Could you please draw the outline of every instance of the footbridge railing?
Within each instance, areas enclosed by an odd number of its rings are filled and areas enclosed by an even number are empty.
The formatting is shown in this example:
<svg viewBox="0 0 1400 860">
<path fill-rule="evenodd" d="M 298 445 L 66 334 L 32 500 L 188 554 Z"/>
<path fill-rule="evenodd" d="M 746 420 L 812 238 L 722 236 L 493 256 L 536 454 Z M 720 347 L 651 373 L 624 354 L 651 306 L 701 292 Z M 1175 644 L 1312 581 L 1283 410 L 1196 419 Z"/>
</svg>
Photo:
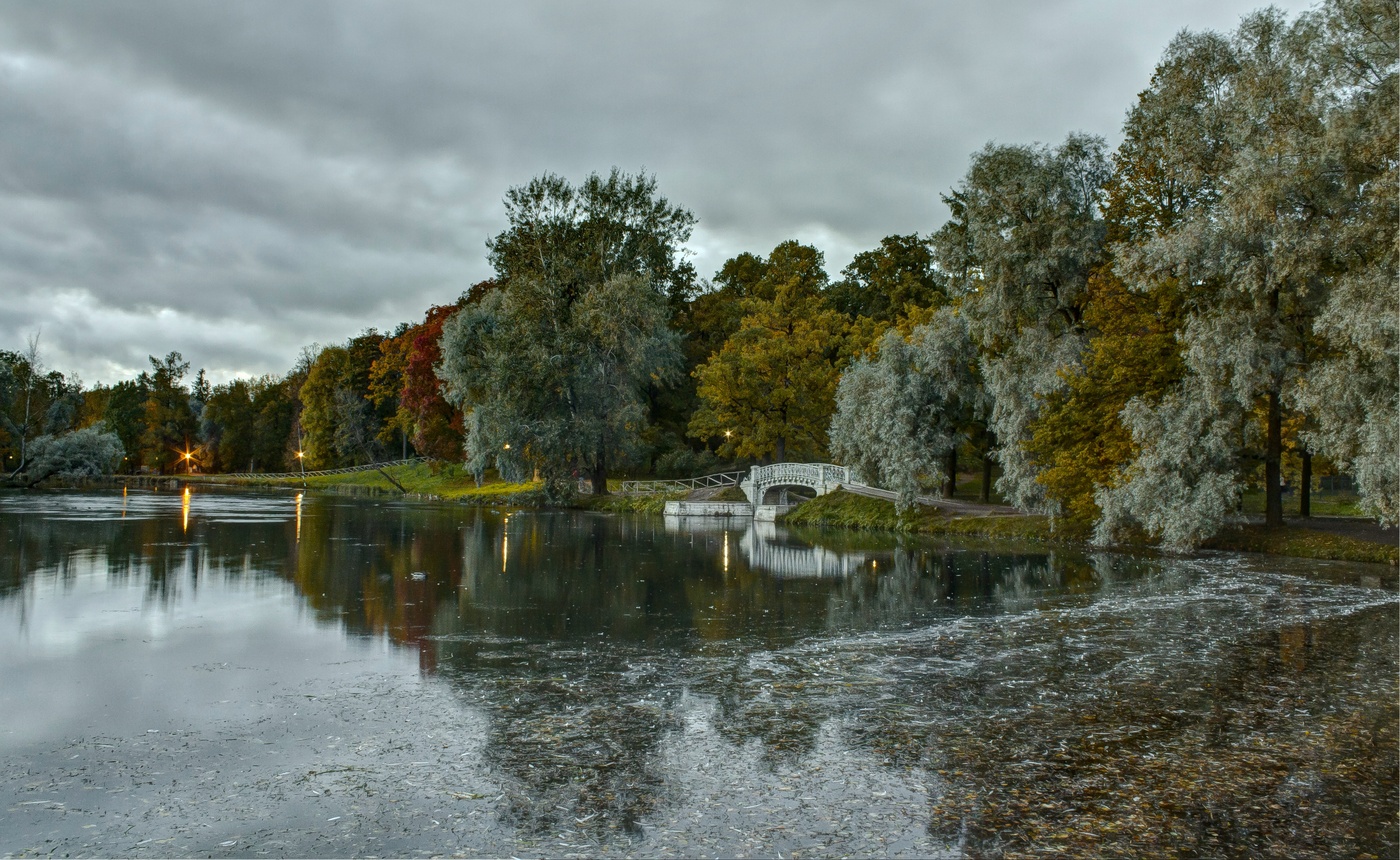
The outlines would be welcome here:
<svg viewBox="0 0 1400 860">
<path fill-rule="evenodd" d="M 359 472 L 384 469 L 388 467 L 410 465 L 418 463 L 427 462 L 428 458 L 419 457 L 387 461 L 356 466 L 325 470 L 314 470 L 274 473 L 230 473 L 225 476 L 246 479 L 271 479 L 294 478 L 348 474 Z"/>
<path fill-rule="evenodd" d="M 685 479 L 661 480 L 628 480 L 621 483 L 620 491 L 625 494 L 647 494 L 709 488 L 720 488 L 738 485 L 749 472 L 743 471 L 732 471 Z"/>
</svg>

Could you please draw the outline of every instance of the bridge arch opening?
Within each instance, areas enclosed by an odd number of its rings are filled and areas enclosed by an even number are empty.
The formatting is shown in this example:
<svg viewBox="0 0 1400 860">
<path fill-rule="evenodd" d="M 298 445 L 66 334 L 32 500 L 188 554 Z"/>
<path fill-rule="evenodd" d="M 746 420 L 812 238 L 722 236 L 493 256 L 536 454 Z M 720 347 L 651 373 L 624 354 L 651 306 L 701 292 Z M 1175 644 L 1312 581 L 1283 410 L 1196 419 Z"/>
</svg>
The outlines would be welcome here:
<svg viewBox="0 0 1400 860">
<path fill-rule="evenodd" d="M 766 486 L 758 503 L 762 505 L 795 505 L 815 498 L 816 492 L 812 487 L 802 484 L 779 484 Z"/>
</svg>

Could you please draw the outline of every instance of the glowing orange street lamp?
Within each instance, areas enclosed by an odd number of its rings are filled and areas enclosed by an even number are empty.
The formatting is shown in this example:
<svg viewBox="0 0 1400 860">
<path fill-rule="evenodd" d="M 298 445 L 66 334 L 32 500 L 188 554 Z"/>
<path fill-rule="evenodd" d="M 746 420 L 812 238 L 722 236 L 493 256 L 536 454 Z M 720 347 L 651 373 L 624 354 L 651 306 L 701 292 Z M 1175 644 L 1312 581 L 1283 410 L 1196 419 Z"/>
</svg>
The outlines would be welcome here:
<svg viewBox="0 0 1400 860">
<path fill-rule="evenodd" d="M 192 465 L 192 454 L 187 448 L 182 455 L 183 458 L 186 463 L 187 475 L 190 474 Z"/>
<path fill-rule="evenodd" d="M 304 486 L 305 486 L 304 452 L 304 451 L 299 450 L 295 453 L 299 463 L 300 471 Z"/>
</svg>

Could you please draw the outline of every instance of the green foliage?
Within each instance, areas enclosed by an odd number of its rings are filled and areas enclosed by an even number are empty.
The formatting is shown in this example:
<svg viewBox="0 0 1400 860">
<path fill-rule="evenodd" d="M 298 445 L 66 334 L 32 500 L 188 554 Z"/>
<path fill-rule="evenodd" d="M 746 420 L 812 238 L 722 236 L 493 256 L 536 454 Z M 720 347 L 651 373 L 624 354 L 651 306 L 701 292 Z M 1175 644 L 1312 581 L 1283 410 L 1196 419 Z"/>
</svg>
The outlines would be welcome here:
<svg viewBox="0 0 1400 860">
<path fill-rule="evenodd" d="M 606 178 L 593 172 L 577 188 L 559 175 L 546 174 L 507 191 L 505 202 L 510 226 L 488 242 L 489 259 L 501 284 L 524 279 L 549 284 L 570 301 L 587 289 L 621 276 L 637 276 L 666 299 L 669 312 L 678 311 L 693 295 L 696 275 L 683 250 L 696 220 L 692 214 L 657 195 L 656 177 L 641 173 L 633 177 L 614 168 Z"/>
<path fill-rule="evenodd" d="M 332 468 L 341 465 L 339 453 L 336 449 L 337 405 L 336 393 L 339 388 L 348 352 L 343 347 L 331 346 L 320 351 L 310 365 L 305 382 L 298 393 L 302 408 L 299 423 L 304 434 L 301 440 L 301 448 L 306 468 L 312 470 Z"/>
<path fill-rule="evenodd" d="M 752 297 L 741 300 L 744 314 L 739 327 L 720 350 L 694 372 L 701 404 L 690 422 L 689 432 L 694 438 L 717 441 L 721 457 L 823 459 L 828 446 L 827 431 L 834 408 L 835 390 L 842 366 L 867 342 L 846 316 L 831 308 L 822 291 L 827 283 L 819 250 L 793 242 L 784 242 L 769 255 L 758 281 L 750 287 Z"/>
<path fill-rule="evenodd" d="M 1077 366 L 1084 343 L 1083 314 L 1088 299 L 1087 276 L 1102 259 L 1105 226 L 1099 215 L 1100 197 L 1109 173 L 1101 139 L 1072 133 L 1059 148 L 988 145 L 976 154 L 962 185 L 946 198 L 953 218 L 933 236 L 933 245 L 941 268 L 951 276 L 950 291 L 959 296 L 974 342 L 980 347 L 982 377 L 992 404 L 990 424 L 1002 470 L 997 489 L 1024 511 L 1056 507 L 1037 480 L 1038 468 L 1025 449 L 1045 397 L 1063 386 L 1063 373 Z"/>
<path fill-rule="evenodd" d="M 112 475 L 121 462 L 124 452 L 117 434 L 106 432 L 101 422 L 83 429 L 35 438 L 33 442 L 30 461 L 25 470 L 26 479 L 32 484 L 51 477 L 72 480 L 90 479 Z"/>
<path fill-rule="evenodd" d="M 299 388 L 305 377 L 301 372 L 295 371 L 286 378 L 277 381 L 265 376 L 253 392 L 253 408 L 255 413 L 254 434 L 252 457 L 255 469 L 282 471 L 296 468 L 295 452 L 298 442 L 296 427 Z"/>
<path fill-rule="evenodd" d="M 1085 523 L 1097 522 L 1100 512 L 1094 497 L 1100 488 L 1117 485 L 1121 471 L 1137 454 L 1131 435 L 1119 416 L 1134 397 L 1156 403 L 1185 373 L 1176 337 L 1181 321 L 1180 302 L 1174 290 L 1162 289 L 1147 293 L 1132 293 L 1109 271 L 1101 271 L 1091 281 L 1085 324 L 1094 333 L 1079 368 L 1065 371 L 1065 386 L 1050 393 L 1025 448 L 1038 466 L 1037 481 L 1068 516 Z"/>
<path fill-rule="evenodd" d="M 596 491 L 605 492 L 608 466 L 635 455 L 647 417 L 645 393 L 652 381 L 665 383 L 680 360 L 676 335 L 666 327 L 666 302 L 646 280 L 630 274 L 582 286 L 519 278 L 459 312 L 443 326 L 441 377 L 446 384 L 448 400 L 468 414 L 466 443 L 469 466 L 478 473 L 493 463 L 504 473 L 518 471 L 521 463 L 539 471 L 551 496 L 567 493 L 574 472 L 591 475 Z"/>
<path fill-rule="evenodd" d="M 204 407 L 202 422 L 205 428 L 206 470 L 217 472 L 254 471 L 258 468 L 256 452 L 257 443 L 258 415 L 256 399 L 265 387 L 276 384 L 264 377 L 257 380 L 235 380 L 213 388 Z M 275 461 L 264 464 L 267 468 L 277 468 Z"/>
<path fill-rule="evenodd" d="M 146 378 L 147 395 L 143 409 L 144 425 L 140 443 L 142 465 L 161 473 L 172 472 L 184 459 L 184 453 L 191 451 L 197 432 L 196 417 L 191 408 L 189 391 L 183 383 L 183 379 L 190 366 L 179 352 L 172 351 L 162 360 L 150 355 L 151 370 Z"/>
<path fill-rule="evenodd" d="M 1328 11 L 1289 23 L 1273 9 L 1247 17 L 1229 42 L 1229 62 L 1219 57 L 1219 43 L 1180 56 L 1212 59 L 1199 65 L 1204 86 L 1182 89 L 1188 109 L 1176 113 L 1205 123 L 1186 139 L 1214 136 L 1223 143 L 1207 162 L 1210 180 L 1199 180 L 1203 156 L 1197 143 L 1169 153 L 1168 166 L 1204 190 L 1169 223 L 1117 246 L 1119 272 L 1133 290 L 1174 289 L 1185 307 L 1185 319 L 1178 332 L 1185 365 L 1184 379 L 1163 399 L 1136 398 L 1122 414 L 1138 450 L 1118 483 L 1099 492 L 1102 539 L 1126 523 L 1139 522 L 1178 548 L 1193 546 L 1219 529 L 1234 509 L 1251 463 L 1263 462 L 1267 522 L 1282 523 L 1281 470 L 1289 408 L 1304 408 L 1315 422 L 1305 434 L 1323 453 L 1343 462 L 1374 463 L 1363 492 L 1381 515 L 1396 496 L 1396 403 L 1395 190 L 1380 190 L 1378 209 L 1369 202 L 1369 191 L 1383 187 L 1396 162 L 1395 11 L 1361 3 L 1334 3 Z M 1361 75 L 1337 76 L 1336 56 L 1385 58 Z M 1348 119 L 1378 103 L 1385 105 L 1357 136 Z M 1374 346 L 1359 350 L 1353 333 Z M 1369 149 L 1362 140 L 1390 141 Z"/>
<path fill-rule="evenodd" d="M 31 336 L 23 354 L 0 350 L 0 448 L 5 466 L 18 473 L 28 461 L 30 443 L 39 435 L 60 433 L 75 424 L 83 400 L 81 385 L 75 380 L 70 380 L 58 371 L 46 371 L 38 345 L 39 339 L 37 334 Z"/>
<path fill-rule="evenodd" d="M 128 452 L 124 470 L 133 471 L 140 467 L 140 448 L 145 429 L 145 407 L 150 394 L 149 376 L 143 373 L 134 380 L 125 380 L 112 385 L 107 391 L 101 417 L 103 424 L 118 436 L 124 451 Z"/>
<path fill-rule="evenodd" d="M 843 278 L 830 286 L 827 293 L 834 308 L 852 317 L 864 317 L 880 322 L 893 324 L 902 316 L 907 316 L 912 308 L 939 307 L 948 301 L 948 279 L 937 269 L 929 240 L 912 234 L 887 236 L 878 249 L 859 253 L 842 272 Z"/>
<path fill-rule="evenodd" d="M 863 479 L 898 492 L 901 511 L 911 506 L 927 480 L 940 485 L 948 479 L 947 462 L 973 426 L 984 419 L 985 404 L 977 372 L 976 357 L 965 320 L 951 307 L 936 312 L 930 322 L 915 327 L 907 340 L 894 329 L 885 333 L 876 355 L 857 358 L 842 375 L 836 394 L 837 409 L 831 423 L 832 450 L 842 462 L 857 469 Z"/>
</svg>

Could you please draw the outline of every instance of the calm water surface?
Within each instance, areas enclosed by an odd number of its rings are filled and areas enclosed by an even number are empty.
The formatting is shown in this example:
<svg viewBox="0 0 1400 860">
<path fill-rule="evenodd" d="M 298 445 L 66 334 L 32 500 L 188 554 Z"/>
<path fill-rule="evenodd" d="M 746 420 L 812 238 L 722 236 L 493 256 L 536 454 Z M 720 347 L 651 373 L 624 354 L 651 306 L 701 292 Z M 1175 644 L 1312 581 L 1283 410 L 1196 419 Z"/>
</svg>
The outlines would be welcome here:
<svg viewBox="0 0 1400 860">
<path fill-rule="evenodd" d="M 987 544 L 904 540 L 729 522 L 563 512 L 514 512 L 333 497 L 195 491 L 0 494 L 0 853 L 9 856 L 693 855 L 766 857 L 988 855 L 1065 851 L 1080 855 L 1396 854 L 1397 602 L 1393 569 L 1224 555 L 1175 561 Z"/>
</svg>

